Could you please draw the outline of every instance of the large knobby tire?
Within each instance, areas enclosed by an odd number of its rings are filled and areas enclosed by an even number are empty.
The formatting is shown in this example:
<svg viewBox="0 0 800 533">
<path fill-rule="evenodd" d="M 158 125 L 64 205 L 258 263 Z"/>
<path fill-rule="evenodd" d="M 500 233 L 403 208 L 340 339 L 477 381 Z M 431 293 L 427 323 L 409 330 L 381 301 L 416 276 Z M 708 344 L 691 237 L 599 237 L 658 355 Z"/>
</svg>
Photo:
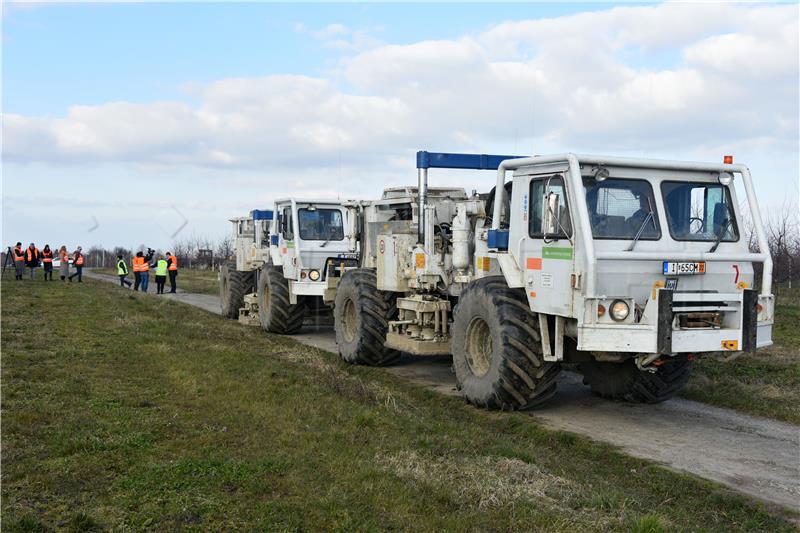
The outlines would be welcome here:
<svg viewBox="0 0 800 533">
<path fill-rule="evenodd" d="M 220 288 L 221 314 L 228 318 L 237 319 L 239 315 L 239 311 L 244 305 L 243 299 L 244 295 L 253 291 L 253 281 L 254 273 L 251 271 L 237 271 L 235 261 L 227 261 L 221 265 L 219 274 Z"/>
<path fill-rule="evenodd" d="M 621 400 L 638 403 L 659 403 L 669 399 L 681 390 L 689 380 L 693 364 L 686 358 L 673 358 L 665 361 L 656 372 L 643 371 L 638 369 L 633 359 L 629 359 L 621 363 L 601 362 L 593 361 L 580 364 L 579 368 L 584 377 L 584 383 L 589 385 L 594 394 L 608 399 Z"/>
<path fill-rule="evenodd" d="M 341 358 L 348 363 L 375 366 L 384 366 L 396 362 L 400 356 L 399 351 L 384 347 L 388 330 L 388 321 L 396 319 L 397 311 L 395 304 L 396 296 L 393 292 L 378 291 L 376 284 L 376 272 L 370 269 L 357 269 L 346 272 L 338 285 L 334 308 L 334 319 L 337 345 Z"/>
<path fill-rule="evenodd" d="M 281 334 L 295 334 L 302 328 L 305 311 L 305 304 L 301 296 L 296 304 L 291 304 L 289 294 L 289 282 L 283 275 L 282 266 L 264 265 L 260 271 L 258 279 L 258 311 L 261 327 L 269 332 Z"/>
<path fill-rule="evenodd" d="M 452 345 L 453 363 L 458 386 L 468 402 L 480 407 L 495 409 L 525 409 L 538 406 L 552 398 L 556 390 L 556 379 L 560 369 L 560 363 L 543 361 L 538 316 L 530 310 L 525 294 L 522 290 L 509 288 L 502 277 L 494 276 L 475 281 L 464 290 L 455 309 L 452 330 Z"/>
</svg>

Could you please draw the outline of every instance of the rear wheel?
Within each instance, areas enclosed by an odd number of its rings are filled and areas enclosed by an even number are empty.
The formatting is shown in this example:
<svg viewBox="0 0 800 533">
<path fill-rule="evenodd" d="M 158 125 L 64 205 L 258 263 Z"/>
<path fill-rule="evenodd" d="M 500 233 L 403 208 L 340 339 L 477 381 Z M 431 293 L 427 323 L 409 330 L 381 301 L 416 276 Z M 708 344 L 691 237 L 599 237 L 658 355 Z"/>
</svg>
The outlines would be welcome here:
<svg viewBox="0 0 800 533">
<path fill-rule="evenodd" d="M 243 298 L 245 294 L 252 292 L 253 288 L 253 280 L 254 274 L 251 270 L 246 272 L 236 270 L 236 265 L 234 261 L 227 261 L 221 265 L 219 274 L 220 290 L 221 312 L 223 316 L 234 319 L 238 318 L 239 314 L 239 309 L 244 306 Z"/>
<path fill-rule="evenodd" d="M 472 283 L 464 291 L 455 310 L 452 331 L 452 346 L 453 362 L 458 386 L 468 401 L 477 406 L 495 409 L 522 409 L 535 407 L 552 398 L 556 390 L 556 378 L 560 370 L 559 363 L 544 361 L 541 352 L 541 341 L 537 315 L 530 311 L 524 291 L 509 288 L 502 277 L 487 277 Z"/>
<path fill-rule="evenodd" d="M 400 356 L 400 352 L 384 347 L 388 330 L 388 322 L 397 316 L 394 293 L 377 290 L 376 271 L 369 269 L 355 269 L 347 272 L 342 278 L 337 289 L 334 310 L 334 317 L 336 340 L 341 358 L 348 363 L 376 366 L 384 366 L 396 362 Z"/>
<path fill-rule="evenodd" d="M 302 328 L 305 311 L 305 302 L 300 298 L 297 304 L 290 304 L 289 281 L 284 278 L 281 266 L 265 265 L 260 272 L 258 282 L 258 311 L 261 328 L 271 332 L 281 334 L 295 334 Z"/>
<path fill-rule="evenodd" d="M 638 369 L 633 359 L 629 359 L 621 363 L 599 362 L 595 361 L 579 364 L 579 368 L 584 376 L 584 383 L 589 385 L 593 393 L 605 398 L 640 403 L 659 403 L 669 399 L 680 391 L 687 383 L 691 374 L 692 362 L 685 358 L 672 358 L 664 361 L 656 372 L 643 371 Z"/>
</svg>

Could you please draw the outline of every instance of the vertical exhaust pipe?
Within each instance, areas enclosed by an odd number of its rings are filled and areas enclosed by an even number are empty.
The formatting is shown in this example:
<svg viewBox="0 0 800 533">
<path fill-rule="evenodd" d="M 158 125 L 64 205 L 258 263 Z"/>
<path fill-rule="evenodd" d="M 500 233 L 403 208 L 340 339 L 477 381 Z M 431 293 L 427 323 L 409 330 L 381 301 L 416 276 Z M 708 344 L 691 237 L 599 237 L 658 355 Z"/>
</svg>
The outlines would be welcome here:
<svg viewBox="0 0 800 533">
<path fill-rule="evenodd" d="M 427 200 L 427 178 L 428 168 L 418 168 L 418 244 L 423 245 L 425 242 L 425 217 L 426 219 L 425 211 Z"/>
</svg>

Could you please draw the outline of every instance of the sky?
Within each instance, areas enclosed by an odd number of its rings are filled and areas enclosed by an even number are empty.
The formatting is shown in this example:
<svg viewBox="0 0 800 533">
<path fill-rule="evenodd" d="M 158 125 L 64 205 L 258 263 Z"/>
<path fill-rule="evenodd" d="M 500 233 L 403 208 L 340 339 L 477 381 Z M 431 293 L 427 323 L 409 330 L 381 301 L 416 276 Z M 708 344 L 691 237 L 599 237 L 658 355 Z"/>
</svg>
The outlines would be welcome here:
<svg viewBox="0 0 800 533">
<path fill-rule="evenodd" d="M 530 155 L 567 152 L 719 162 L 728 153 L 751 168 L 763 212 L 770 214 L 798 201 L 800 177 L 798 4 L 737 3 L 589 4 L 573 3 L 487 4 L 314 4 L 232 3 L 36 4 L 4 2 L 2 17 L 2 233 L 4 247 L 19 241 L 74 246 L 169 247 L 174 238 L 205 237 L 215 240 L 230 231 L 227 220 L 291 195 L 308 198 L 378 198 L 383 188 L 416 183 L 416 150 Z M 495 180 L 492 172 L 432 171 L 429 184 L 487 191 Z"/>
</svg>

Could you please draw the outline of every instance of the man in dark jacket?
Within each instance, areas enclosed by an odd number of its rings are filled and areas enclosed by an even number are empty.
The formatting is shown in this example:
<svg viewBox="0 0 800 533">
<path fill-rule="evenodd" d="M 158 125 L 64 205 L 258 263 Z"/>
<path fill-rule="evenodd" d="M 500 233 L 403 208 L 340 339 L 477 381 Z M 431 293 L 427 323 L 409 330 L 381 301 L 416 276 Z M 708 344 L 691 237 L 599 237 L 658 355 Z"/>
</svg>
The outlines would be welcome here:
<svg viewBox="0 0 800 533">
<path fill-rule="evenodd" d="M 25 262 L 26 266 L 30 269 L 30 277 L 32 280 L 35 279 L 35 273 L 40 264 L 41 259 L 41 255 L 40 251 L 36 248 L 34 243 L 30 243 L 29 247 L 25 251 Z"/>
</svg>

